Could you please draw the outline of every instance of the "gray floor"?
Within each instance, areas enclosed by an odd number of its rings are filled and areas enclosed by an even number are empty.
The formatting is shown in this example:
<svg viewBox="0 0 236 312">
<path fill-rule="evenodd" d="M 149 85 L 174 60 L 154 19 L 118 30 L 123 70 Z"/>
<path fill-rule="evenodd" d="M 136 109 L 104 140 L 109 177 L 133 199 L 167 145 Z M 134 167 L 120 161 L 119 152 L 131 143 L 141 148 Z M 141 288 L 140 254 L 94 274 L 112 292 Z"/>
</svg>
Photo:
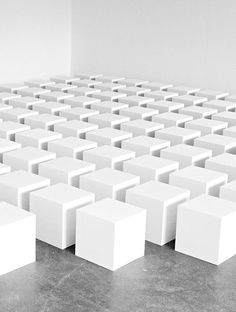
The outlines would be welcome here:
<svg viewBox="0 0 236 312">
<path fill-rule="evenodd" d="M 0 312 L 36 312 L 41 311 L 70 312 L 87 311 L 91 312 L 102 311 L 127 312 L 131 311 L 180 312 L 206 312 L 236 312 L 236 256 L 232 258 L 218 267 L 212 265 L 178 253 L 173 250 L 173 243 L 161 247 L 148 243 L 146 245 L 146 256 L 113 273 L 83 260 L 73 255 L 74 248 L 62 251 L 41 242 L 37 242 L 37 262 L 16 271 L 0 277 Z"/>
</svg>

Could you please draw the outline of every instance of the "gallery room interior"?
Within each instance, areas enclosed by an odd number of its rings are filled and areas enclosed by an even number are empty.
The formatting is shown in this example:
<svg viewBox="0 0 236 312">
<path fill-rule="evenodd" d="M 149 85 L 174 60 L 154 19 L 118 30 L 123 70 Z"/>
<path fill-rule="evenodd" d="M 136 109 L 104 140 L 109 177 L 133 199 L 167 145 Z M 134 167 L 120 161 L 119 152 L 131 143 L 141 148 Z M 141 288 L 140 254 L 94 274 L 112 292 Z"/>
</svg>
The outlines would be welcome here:
<svg viewBox="0 0 236 312">
<path fill-rule="evenodd" d="M 0 312 L 236 312 L 236 82 L 236 2 L 232 0 L 38 0 L 0 0 L 0 271 Z"/>
</svg>

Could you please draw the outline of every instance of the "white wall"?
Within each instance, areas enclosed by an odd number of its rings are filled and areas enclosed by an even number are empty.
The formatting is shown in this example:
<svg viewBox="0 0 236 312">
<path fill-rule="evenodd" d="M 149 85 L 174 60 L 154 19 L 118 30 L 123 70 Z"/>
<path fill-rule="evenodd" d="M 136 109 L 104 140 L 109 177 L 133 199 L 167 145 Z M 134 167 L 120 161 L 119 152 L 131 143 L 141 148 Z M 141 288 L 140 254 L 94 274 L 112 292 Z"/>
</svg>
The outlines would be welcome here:
<svg viewBox="0 0 236 312">
<path fill-rule="evenodd" d="M 72 73 L 90 71 L 108 73 L 115 73 L 132 77 L 177 83 L 182 83 L 194 86 L 213 88 L 221 90 L 228 90 L 236 93 L 236 0 L 73 0 L 72 9 Z"/>
<path fill-rule="evenodd" d="M 0 82 L 16 82 L 36 77 L 48 77 L 54 74 L 69 73 L 71 60 L 71 0 L 0 0 Z"/>
</svg>

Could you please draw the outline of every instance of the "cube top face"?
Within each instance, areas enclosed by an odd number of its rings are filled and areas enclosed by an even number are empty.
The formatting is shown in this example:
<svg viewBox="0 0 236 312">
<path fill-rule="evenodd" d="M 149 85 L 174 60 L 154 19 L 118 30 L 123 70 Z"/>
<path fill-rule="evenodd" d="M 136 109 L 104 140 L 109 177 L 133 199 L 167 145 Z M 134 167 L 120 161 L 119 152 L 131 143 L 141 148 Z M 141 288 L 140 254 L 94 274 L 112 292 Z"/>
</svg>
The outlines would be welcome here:
<svg viewBox="0 0 236 312">
<path fill-rule="evenodd" d="M 139 183 L 140 179 L 138 176 L 117 170 L 109 168 L 103 168 L 87 174 L 81 176 L 81 179 L 87 179 L 92 180 L 105 185 L 119 187 L 120 183 L 121 185 L 123 184 L 129 181 L 129 182 L 133 181 L 135 183 Z"/>
<path fill-rule="evenodd" d="M 30 217 L 31 218 L 35 218 L 35 216 L 31 213 L 23 209 L 21 209 L 15 206 L 3 201 L 0 201 L 0 227 L 8 225 L 12 223 L 14 223 Z"/>
<path fill-rule="evenodd" d="M 124 88 L 122 88 L 121 92 L 126 94 L 129 95 L 134 95 L 138 96 L 150 91 L 152 90 L 148 88 L 138 87 L 132 86 L 128 86 Z"/>
<path fill-rule="evenodd" d="M 16 107 L 19 105 L 21 107 L 27 107 L 31 105 L 32 106 L 33 104 L 40 103 L 45 103 L 45 100 L 36 98 L 31 96 L 26 96 L 22 97 L 15 99 L 10 100 L 9 103 L 10 104 Z"/>
<path fill-rule="evenodd" d="M 222 134 L 223 130 L 223 129 L 227 128 L 228 125 L 227 122 L 220 121 L 216 120 L 202 118 L 200 119 L 196 119 L 185 123 L 185 128 L 200 130 L 202 135 L 205 135 L 213 133 L 218 133 Z"/>
<path fill-rule="evenodd" d="M 173 86 L 172 84 L 157 82 L 148 82 L 146 83 L 142 83 L 142 87 L 147 88 L 149 88 L 154 91 L 157 90 L 165 90 Z"/>
<path fill-rule="evenodd" d="M 24 117 L 38 115 L 38 112 L 34 111 L 24 108 L 14 108 L 10 110 L 6 110 L 2 112 L 0 112 L 0 116 L 5 120 L 12 120 L 18 122 L 20 122 Z"/>
<path fill-rule="evenodd" d="M 2 176 L 0 174 L 0 184 L 7 185 L 18 189 L 22 188 L 23 189 L 32 189 L 32 187 L 37 186 L 42 186 L 48 185 L 50 184 L 50 180 L 46 178 L 27 172 L 23 170 L 17 170 Z"/>
<path fill-rule="evenodd" d="M 117 83 L 115 82 L 121 81 L 125 79 L 125 77 L 121 77 L 114 75 L 104 75 L 99 77 L 98 78 L 97 76 L 96 81 L 106 82 L 110 82 Z"/>
<path fill-rule="evenodd" d="M 153 122 L 141 119 L 136 119 L 134 120 L 133 120 L 126 122 L 121 125 L 121 129 L 123 129 L 123 126 L 125 131 L 126 127 L 128 131 L 132 131 L 132 128 L 137 129 L 143 129 L 149 131 L 153 131 L 158 130 L 164 128 L 164 124 L 162 124 L 157 122 Z"/>
<path fill-rule="evenodd" d="M 99 84 L 97 87 L 98 89 L 106 91 L 114 91 L 125 88 L 126 86 L 122 84 L 114 83 L 110 82 L 106 82 L 106 83 Z"/>
<path fill-rule="evenodd" d="M 49 79 L 57 83 L 71 83 L 80 79 L 81 78 L 75 77 L 64 75 L 57 75 L 52 77 Z"/>
<path fill-rule="evenodd" d="M 95 93 L 102 92 L 100 91 L 102 90 L 88 87 L 79 87 L 75 86 L 75 88 L 69 89 L 67 91 L 68 93 L 73 94 L 76 96 L 87 96 L 91 95 Z"/>
<path fill-rule="evenodd" d="M 21 144 L 19 143 L 14 142 L 9 140 L 0 138 L 0 152 L 5 151 L 3 150 L 16 149 L 21 147 Z"/>
<path fill-rule="evenodd" d="M 170 204 L 175 201 L 184 198 L 190 197 L 190 192 L 189 190 L 174 186 L 164 183 L 156 181 L 150 181 L 143 184 L 134 187 L 128 190 L 127 189 L 127 193 L 132 194 L 136 194 L 139 196 L 145 197 L 151 199 L 156 200 L 163 203 L 164 204 Z"/>
<path fill-rule="evenodd" d="M 175 92 L 179 94 L 180 95 L 185 95 L 189 94 L 190 95 L 195 93 L 201 90 L 199 88 L 195 88 L 187 86 L 183 86 L 179 85 L 181 86 L 176 86 L 169 88 L 168 87 L 168 91 L 173 92 Z"/>
<path fill-rule="evenodd" d="M 71 107 L 73 108 L 66 109 L 61 112 L 60 115 L 61 116 L 65 117 L 69 119 L 80 119 L 87 118 L 87 117 L 99 114 L 99 111 L 91 109 L 89 109 L 82 107 Z"/>
<path fill-rule="evenodd" d="M 93 87 L 101 84 L 101 82 L 90 79 L 82 79 L 75 82 L 73 82 L 71 83 L 77 86 Z"/>
<path fill-rule="evenodd" d="M 131 120 L 127 117 L 118 115 L 110 113 L 103 113 L 92 117 L 90 117 L 92 118 L 88 120 L 90 121 L 91 119 L 91 122 L 95 122 L 96 120 L 111 122 L 112 124 L 114 121 L 116 125 L 116 122 L 125 122 Z"/>
<path fill-rule="evenodd" d="M 25 120 L 29 121 L 27 120 L 32 121 L 38 121 L 43 123 L 54 124 L 58 122 L 65 122 L 66 120 L 66 118 L 60 116 L 56 116 L 51 114 L 44 113 L 46 114 L 41 114 L 29 117 Z"/>
<path fill-rule="evenodd" d="M 194 106 L 188 106 L 188 107 L 180 109 L 179 111 L 180 113 L 192 115 L 195 118 L 203 118 L 208 117 L 212 115 L 217 113 L 217 109 L 210 108 L 206 107 Z"/>
<path fill-rule="evenodd" d="M 156 135 L 158 135 L 158 133 L 161 133 L 176 136 L 180 136 L 185 138 L 200 137 L 201 133 L 200 131 L 196 130 L 190 129 L 179 127 L 170 127 L 163 129 L 156 132 Z"/>
<path fill-rule="evenodd" d="M 83 153 L 86 153 L 92 155 L 98 156 L 111 159 L 122 158 L 125 156 L 126 156 L 130 155 L 131 159 L 135 157 L 135 153 L 131 151 L 123 149 L 124 148 L 119 148 L 112 146 L 107 145 L 103 145 L 94 149 L 89 150 Z"/>
<path fill-rule="evenodd" d="M 227 92 L 221 92 L 213 90 L 201 90 L 195 93 L 197 94 L 195 95 L 205 97 L 209 99 L 223 99 L 229 95 L 229 93 Z"/>
<path fill-rule="evenodd" d="M 55 126 L 55 130 L 59 132 L 62 131 L 64 130 L 62 129 L 69 129 L 76 130 L 79 132 L 83 131 L 87 131 L 94 130 L 98 128 L 98 125 L 86 122 L 79 120 L 70 120 L 59 124 Z"/>
<path fill-rule="evenodd" d="M 198 156 L 202 156 L 204 155 L 210 157 L 212 156 L 212 151 L 207 149 L 198 147 L 196 146 L 192 146 L 185 144 L 179 144 L 174 146 L 173 146 L 164 150 L 163 153 L 164 154 L 163 157 L 165 157 L 165 152 L 168 153 L 173 153 L 173 154 L 186 156 L 194 158 L 198 158 Z"/>
<path fill-rule="evenodd" d="M 179 205 L 179 209 L 183 209 L 190 210 L 203 214 L 209 215 L 213 217 L 220 218 L 220 219 L 231 214 L 236 214 L 236 210 L 235 203 L 227 200 L 208 195 L 201 195 L 197 197 Z"/>
<path fill-rule="evenodd" d="M 99 111 L 100 113 L 104 112 L 114 113 L 112 112 L 117 112 L 121 109 L 124 108 L 128 108 L 128 104 L 123 103 L 119 102 L 109 101 L 103 101 L 103 102 L 91 104 L 91 108 Z"/>
<path fill-rule="evenodd" d="M 226 129 L 224 129 L 223 134 L 223 135 L 231 137 L 236 137 L 236 126 L 232 126 L 234 127 L 230 127 Z"/>
<path fill-rule="evenodd" d="M 169 121 L 168 120 L 179 122 L 185 122 L 190 121 L 194 118 L 191 116 L 182 114 L 171 112 L 165 112 L 167 113 L 162 113 L 153 117 L 153 121 L 155 121 L 155 119 L 165 120 Z"/>
<path fill-rule="evenodd" d="M 11 170 L 10 166 L 0 163 L 0 174 L 9 173 Z"/>
<path fill-rule="evenodd" d="M 72 205 L 81 204 L 84 202 L 88 202 L 90 200 L 94 200 L 94 194 L 87 191 L 83 190 L 77 188 L 66 184 L 60 183 L 54 185 L 34 191 L 30 196 L 37 198 L 43 198 L 61 205 L 64 209 L 68 208 Z"/>
<path fill-rule="evenodd" d="M 63 91 L 61 92 L 67 91 L 71 89 L 77 88 L 75 87 L 77 86 L 67 84 L 65 83 L 54 83 L 56 84 L 48 85 L 47 84 L 46 89 L 53 91 Z"/>
<path fill-rule="evenodd" d="M 178 169 L 180 167 L 179 166 L 178 162 L 171 160 L 153 156 L 149 155 L 144 155 L 134 159 L 128 160 L 124 163 L 128 165 L 130 165 L 129 164 L 140 167 L 147 168 L 155 169 L 156 170 L 165 172 L 168 166 L 169 167 L 174 169 Z"/>
<path fill-rule="evenodd" d="M 231 166 L 236 168 L 236 155 L 235 155 L 228 153 L 224 153 L 213 157 L 208 160 L 206 160 L 206 163 L 212 163 L 226 166 Z"/>
<path fill-rule="evenodd" d="M 235 180 L 231 182 L 226 184 L 221 187 L 220 197 L 224 198 L 224 196 L 222 196 L 223 190 L 227 191 L 231 191 L 234 195 L 236 191 L 236 180 Z M 231 195 L 230 200 L 234 201 L 233 197 Z"/>
<path fill-rule="evenodd" d="M 187 178 L 187 179 L 201 182 L 206 183 L 210 183 L 214 181 L 214 182 L 218 180 L 219 181 L 227 181 L 228 175 L 220 172 L 203 168 L 194 166 L 190 166 L 180 170 L 173 173 L 171 173 L 171 175 Z"/>
<path fill-rule="evenodd" d="M 118 222 L 126 219 L 136 215 L 140 213 L 145 213 L 144 209 L 125 203 L 113 199 L 107 198 L 104 199 L 96 202 L 96 203 L 80 208 L 78 212 L 76 213 L 88 214 L 90 215 L 114 224 Z"/>
<path fill-rule="evenodd" d="M 175 97 L 174 101 L 179 102 L 186 104 L 193 105 L 198 105 L 203 103 L 207 101 L 208 99 L 206 97 L 202 97 L 190 95 L 181 95 L 176 97 Z"/>
<path fill-rule="evenodd" d="M 88 79 L 92 80 L 98 78 L 98 77 L 102 77 L 103 76 L 102 74 L 90 73 L 79 73 L 81 74 L 76 74 L 76 77 L 79 77 L 81 79 Z"/>
<path fill-rule="evenodd" d="M 49 93 L 50 93 L 50 90 L 45 89 L 36 87 L 27 87 L 29 88 L 25 88 L 17 91 L 17 93 L 23 96 L 39 96 L 40 94 Z"/>
<path fill-rule="evenodd" d="M 22 97 L 19 95 L 13 94 L 9 92 L 0 92 L 0 102 L 4 103 L 5 102 L 10 100 L 11 99 L 16 99 Z"/>
<path fill-rule="evenodd" d="M 93 96 L 99 99 L 106 100 L 117 100 L 121 98 L 126 97 L 127 95 L 122 93 L 110 91 L 103 91 L 101 92 L 93 95 Z"/>
<path fill-rule="evenodd" d="M 6 84 L 1 84 L 0 87 L 0 92 L 4 92 L 15 93 L 19 90 L 22 89 L 27 88 L 27 86 L 23 84 L 19 83 L 4 83 Z"/>
<path fill-rule="evenodd" d="M 144 118 L 151 117 L 159 113 L 158 110 L 144 107 L 138 106 L 132 106 L 134 107 L 125 108 L 120 110 L 119 114 L 131 117 L 131 118 L 135 116 L 135 119 L 142 118 Z"/>
<path fill-rule="evenodd" d="M 41 79 L 34 79 L 30 80 L 24 83 L 26 84 L 26 85 L 30 87 L 34 87 L 43 88 L 49 85 L 52 85 L 56 83 L 54 82 L 49 80 Z"/>
<path fill-rule="evenodd" d="M 30 126 L 21 124 L 16 122 L 9 121 L 5 121 L 1 123 L 0 124 L 0 131 L 4 131 L 15 132 L 21 131 L 30 130 Z"/>
<path fill-rule="evenodd" d="M 153 98 L 158 100 L 158 99 L 162 100 L 166 100 L 171 99 L 174 97 L 174 98 L 178 96 L 178 93 L 176 93 L 165 91 L 153 91 L 145 93 L 145 96 Z"/>
<path fill-rule="evenodd" d="M 155 101 L 147 104 L 147 107 L 151 108 L 155 108 L 159 110 L 160 113 L 175 111 L 180 109 L 184 107 L 184 104 L 172 101 L 165 100 L 161 100 L 159 101 Z"/>
<path fill-rule="evenodd" d="M 102 137 L 112 139 L 119 139 L 117 140 L 124 138 L 128 138 L 132 137 L 132 134 L 128 132 L 120 130 L 114 129 L 115 128 L 104 127 L 106 128 L 102 128 L 92 131 L 91 131 L 86 135 L 88 136 L 93 135 Z"/>
<path fill-rule="evenodd" d="M 71 108 L 70 107 L 70 105 L 65 104 L 51 101 L 49 102 L 37 103 L 31 106 L 33 110 L 38 110 L 38 111 L 47 113 L 48 112 L 53 113 L 55 111 L 59 111 L 67 109 Z"/>
<path fill-rule="evenodd" d="M 195 140 L 194 144 L 196 145 L 199 143 L 197 142 L 202 142 L 216 145 L 220 145 L 229 147 L 231 144 L 233 148 L 234 146 L 235 148 L 236 140 L 234 137 L 231 137 L 223 135 L 213 134 L 209 134 L 196 139 Z"/>
<path fill-rule="evenodd" d="M 91 171 L 96 169 L 95 168 L 95 164 L 80 160 L 71 158 L 72 157 L 63 156 L 65 157 L 61 157 L 45 162 L 40 164 L 39 167 L 39 172 L 42 167 L 48 169 L 52 168 L 62 172 L 68 173 L 68 174 L 76 172 L 80 173 L 80 174 L 88 172 L 89 168 Z"/>
<path fill-rule="evenodd" d="M 64 100 L 69 98 L 73 98 L 75 96 L 72 94 L 66 93 L 59 91 L 53 91 L 45 94 L 41 94 L 40 97 L 42 99 L 44 99 L 50 101 L 55 101 Z"/>
<path fill-rule="evenodd" d="M 7 110 L 9 110 L 13 108 L 13 106 L 6 104 L 0 103 L 0 110 L 1 112 Z"/>
<path fill-rule="evenodd" d="M 25 147 L 20 149 L 9 152 L 6 154 L 4 154 L 5 158 L 9 157 L 7 156 L 13 157 L 17 159 L 20 159 L 28 161 L 33 161 L 31 162 L 37 161 L 41 159 L 42 161 L 45 160 L 51 159 L 56 157 L 56 154 L 44 150 L 28 146 L 30 147 Z"/>
<path fill-rule="evenodd" d="M 229 119 L 229 123 L 230 125 L 230 120 L 232 120 L 236 121 L 236 112 L 227 111 L 223 111 L 225 112 L 221 112 L 216 114 L 211 118 L 215 118 L 213 119 L 218 120 L 227 121 L 227 119 Z"/>
<path fill-rule="evenodd" d="M 92 148 L 93 148 L 97 147 L 97 143 L 92 141 L 87 140 L 74 137 L 68 137 L 53 141 L 49 143 L 49 149 L 51 145 L 52 146 L 57 146 L 66 147 L 71 149 L 75 149 L 79 151 L 82 150 L 84 150 L 84 148 L 89 146 Z"/>
<path fill-rule="evenodd" d="M 43 129 L 39 128 L 35 128 L 30 130 L 24 131 L 16 135 L 16 140 L 21 137 L 37 139 L 38 140 L 50 139 L 56 138 L 54 139 L 59 139 L 63 136 L 61 134 L 56 132 Z"/>
<path fill-rule="evenodd" d="M 155 138 L 146 136 L 145 135 L 141 135 L 122 142 L 122 148 L 124 144 L 124 148 L 126 145 L 128 150 L 128 146 L 129 144 L 139 146 L 143 146 L 150 147 L 151 150 L 157 147 L 163 146 L 164 147 L 168 147 L 170 146 L 170 142 L 169 141 Z"/>
<path fill-rule="evenodd" d="M 93 98 L 86 96 L 82 96 L 82 95 L 80 96 L 76 96 L 70 99 L 67 99 L 65 102 L 65 103 L 70 104 L 85 104 L 90 105 L 88 104 L 96 103 L 100 102 L 100 100 L 95 98 Z"/>
<path fill-rule="evenodd" d="M 223 111 L 234 110 L 236 107 L 236 103 L 230 101 L 224 100 L 210 100 L 212 101 L 208 101 L 203 104 L 204 107 L 208 107 L 217 109 L 219 111 Z"/>
<path fill-rule="evenodd" d="M 128 104 L 134 106 L 144 105 L 148 103 L 154 102 L 154 99 L 149 97 L 142 96 L 136 95 L 127 95 L 129 96 L 119 99 L 119 102 L 122 103 Z"/>
<path fill-rule="evenodd" d="M 142 85 L 143 84 L 148 83 L 148 81 L 139 79 L 131 78 L 124 78 L 126 79 L 122 80 L 122 84 L 126 85 L 127 86 L 135 86 L 137 87 Z"/>
</svg>

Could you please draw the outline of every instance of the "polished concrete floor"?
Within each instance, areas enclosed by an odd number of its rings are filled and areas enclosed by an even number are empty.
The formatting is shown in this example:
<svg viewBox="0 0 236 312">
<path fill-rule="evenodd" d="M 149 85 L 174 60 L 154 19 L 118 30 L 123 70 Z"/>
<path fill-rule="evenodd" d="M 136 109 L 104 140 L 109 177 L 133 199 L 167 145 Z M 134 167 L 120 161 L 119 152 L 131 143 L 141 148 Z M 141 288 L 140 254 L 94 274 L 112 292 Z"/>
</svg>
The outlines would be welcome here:
<svg viewBox="0 0 236 312">
<path fill-rule="evenodd" d="M 181 254 L 174 251 L 173 243 L 161 247 L 148 243 L 146 245 L 146 256 L 124 267 L 113 273 L 74 256 L 74 247 L 63 251 L 41 242 L 37 242 L 37 262 L 33 264 L 0 277 L 0 312 L 85 312 L 109 311 L 116 312 L 138 312 L 142 311 L 169 312 L 236 312 L 236 256 L 232 258 L 218 267 Z"/>
</svg>

